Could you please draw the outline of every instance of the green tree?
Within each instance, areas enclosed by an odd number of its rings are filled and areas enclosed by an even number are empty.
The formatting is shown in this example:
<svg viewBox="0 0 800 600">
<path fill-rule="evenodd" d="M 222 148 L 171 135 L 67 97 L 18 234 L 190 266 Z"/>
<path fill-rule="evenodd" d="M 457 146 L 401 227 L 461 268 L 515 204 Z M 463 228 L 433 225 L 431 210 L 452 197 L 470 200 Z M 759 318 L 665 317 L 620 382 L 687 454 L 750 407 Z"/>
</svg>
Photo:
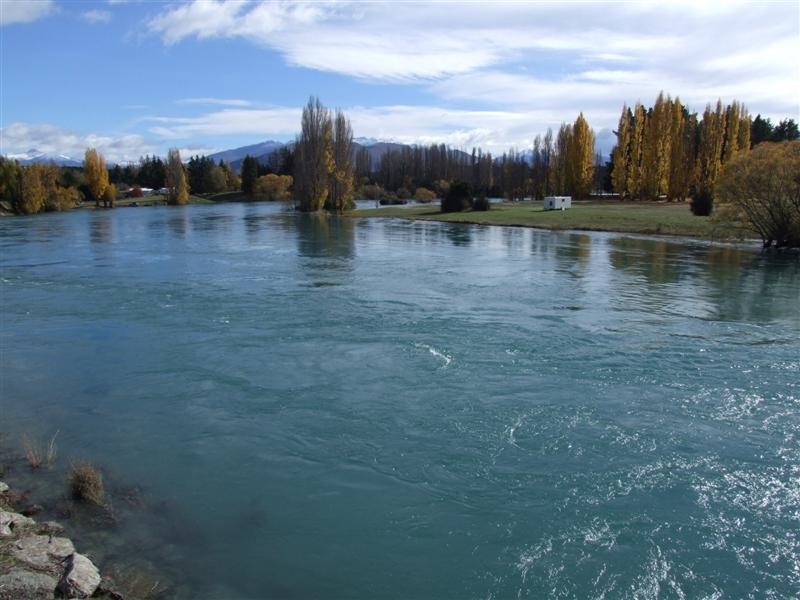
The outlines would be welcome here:
<svg viewBox="0 0 800 600">
<path fill-rule="evenodd" d="M 255 193 L 255 185 L 258 178 L 258 162 L 256 158 L 251 156 L 248 154 L 243 160 L 241 174 L 241 190 L 250 197 Z"/>
<path fill-rule="evenodd" d="M 441 212 L 459 212 L 472 206 L 472 197 L 469 184 L 463 181 L 456 180 L 450 183 L 449 187 L 446 194 L 442 199 L 441 204 Z"/>
<path fill-rule="evenodd" d="M 182 205 L 186 204 L 188 200 L 189 190 L 184 166 L 178 149 L 170 148 L 168 153 L 165 171 L 167 192 L 167 203 L 173 205 Z"/>
<path fill-rule="evenodd" d="M 166 167 L 163 161 L 159 157 L 153 156 L 146 156 L 140 159 L 140 163 L 137 170 L 130 165 L 124 169 L 124 175 L 127 183 L 131 184 L 137 183 L 141 186 L 153 189 L 160 189 L 166 187 Z M 131 174 L 135 174 L 135 178 L 131 179 Z M 128 173 L 129 168 L 131 172 Z"/>
<path fill-rule="evenodd" d="M 0 200 L 4 201 L 14 210 L 19 212 L 18 207 L 21 197 L 22 173 L 23 170 L 18 161 L 9 159 L 0 155 Z"/>
<path fill-rule="evenodd" d="M 798 124 L 792 119 L 784 119 L 777 124 L 771 133 L 770 140 L 775 142 L 782 141 L 791 141 L 800 139 L 800 131 L 798 131 Z"/>
<path fill-rule="evenodd" d="M 736 210 L 732 213 L 743 221 L 746 226 L 761 237 L 764 247 L 800 247 L 800 141 L 776 143 L 761 143 L 748 153 L 740 153 L 727 164 L 717 183 L 716 195 L 719 202 L 732 206 Z"/>
</svg>

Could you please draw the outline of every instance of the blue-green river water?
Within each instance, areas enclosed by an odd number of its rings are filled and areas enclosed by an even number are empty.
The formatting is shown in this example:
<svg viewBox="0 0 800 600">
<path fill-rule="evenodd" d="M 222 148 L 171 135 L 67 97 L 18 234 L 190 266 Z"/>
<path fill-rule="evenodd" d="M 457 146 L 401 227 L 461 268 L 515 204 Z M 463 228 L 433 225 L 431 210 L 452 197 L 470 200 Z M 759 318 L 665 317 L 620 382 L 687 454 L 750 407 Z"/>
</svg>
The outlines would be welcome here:
<svg viewBox="0 0 800 600">
<path fill-rule="evenodd" d="M 85 543 L 97 559 L 148 557 L 172 576 L 174 597 L 323 599 L 690 598 L 784 598 L 800 596 L 800 262 L 795 258 L 763 255 L 753 247 L 597 233 L 559 233 L 527 229 L 297 215 L 281 205 L 234 205 L 92 210 L 0 221 L 2 281 L 2 421 L 8 439 L 23 431 L 44 436 L 58 430 L 60 461 L 78 457 L 97 461 L 109 478 L 139 487 L 154 510 L 116 525 L 109 545 Z"/>
</svg>

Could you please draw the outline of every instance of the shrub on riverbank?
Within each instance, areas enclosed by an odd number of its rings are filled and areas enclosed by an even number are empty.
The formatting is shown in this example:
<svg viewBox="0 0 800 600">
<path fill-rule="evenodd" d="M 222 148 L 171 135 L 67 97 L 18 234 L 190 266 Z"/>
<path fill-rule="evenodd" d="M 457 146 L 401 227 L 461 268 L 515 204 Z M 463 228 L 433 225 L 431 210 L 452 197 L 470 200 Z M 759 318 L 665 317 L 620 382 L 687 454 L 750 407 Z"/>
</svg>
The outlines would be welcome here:
<svg viewBox="0 0 800 600">
<path fill-rule="evenodd" d="M 472 197 L 470 187 L 468 183 L 460 181 L 453 181 L 450 185 L 441 202 L 441 212 L 459 212 L 472 207 Z"/>
<path fill-rule="evenodd" d="M 79 462 L 74 464 L 70 467 L 69 478 L 69 485 L 73 497 L 77 500 L 101 506 L 103 502 L 104 492 L 102 474 L 95 466 L 87 462 Z"/>
<path fill-rule="evenodd" d="M 713 198 L 711 193 L 705 190 L 694 193 L 696 194 L 691 199 L 690 209 L 695 216 L 708 216 L 711 214 L 713 205 Z"/>
<path fill-rule="evenodd" d="M 38 440 L 33 440 L 26 434 L 22 434 L 22 441 L 23 451 L 26 459 L 31 468 L 37 469 L 43 466 L 51 466 L 55 463 L 57 455 L 57 450 L 55 442 L 58 432 L 56 432 L 50 439 L 47 444 L 40 443 Z"/>
<path fill-rule="evenodd" d="M 490 202 L 488 198 L 485 194 L 482 194 L 473 200 L 472 211 L 486 211 L 490 210 Z"/>
<path fill-rule="evenodd" d="M 719 201 L 733 208 L 734 217 L 760 236 L 764 247 L 791 248 L 800 247 L 800 141 L 772 143 L 766 142 L 758 145 L 750 152 L 736 157 L 730 161 L 716 185 L 716 193 Z"/>
</svg>

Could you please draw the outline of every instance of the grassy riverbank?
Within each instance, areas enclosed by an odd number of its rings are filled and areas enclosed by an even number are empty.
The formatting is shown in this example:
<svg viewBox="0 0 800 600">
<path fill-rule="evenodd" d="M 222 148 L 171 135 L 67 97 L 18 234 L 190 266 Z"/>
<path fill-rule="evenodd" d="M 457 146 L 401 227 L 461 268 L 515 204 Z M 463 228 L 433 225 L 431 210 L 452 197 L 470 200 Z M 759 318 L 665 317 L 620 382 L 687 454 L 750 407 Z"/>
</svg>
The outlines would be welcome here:
<svg viewBox="0 0 800 600">
<path fill-rule="evenodd" d="M 394 217 L 398 218 L 493 225 L 534 227 L 556 230 L 584 230 L 684 236 L 708 239 L 729 239 L 732 232 L 723 229 L 708 217 L 697 217 L 692 214 L 687 203 L 579 201 L 574 203 L 571 209 L 564 211 L 544 211 L 539 202 L 525 202 L 493 204 L 490 211 L 482 212 L 441 213 L 438 204 L 422 206 L 402 206 L 353 211 L 351 215 L 357 217 Z"/>
</svg>

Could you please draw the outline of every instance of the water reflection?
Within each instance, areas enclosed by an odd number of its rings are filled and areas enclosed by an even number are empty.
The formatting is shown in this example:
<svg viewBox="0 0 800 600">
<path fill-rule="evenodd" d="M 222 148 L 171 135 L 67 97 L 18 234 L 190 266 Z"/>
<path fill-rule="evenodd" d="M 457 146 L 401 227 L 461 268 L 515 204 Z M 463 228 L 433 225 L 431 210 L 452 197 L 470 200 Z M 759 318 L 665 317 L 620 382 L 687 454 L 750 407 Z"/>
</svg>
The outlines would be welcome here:
<svg viewBox="0 0 800 600">
<path fill-rule="evenodd" d="M 172 216 L 167 220 L 167 226 L 174 235 L 180 238 L 185 238 L 190 228 L 190 220 L 188 214 L 182 210 L 180 214 Z"/>
<path fill-rule="evenodd" d="M 569 273 L 572 277 L 582 277 L 585 269 L 589 264 L 591 253 L 592 237 L 585 234 L 571 234 L 566 237 L 559 237 L 558 242 L 555 246 L 555 255 L 560 267 Z"/>
<path fill-rule="evenodd" d="M 346 283 L 342 276 L 349 276 L 352 270 L 352 260 L 355 254 L 355 221 L 352 219 L 324 214 L 302 214 L 296 216 L 298 255 L 305 259 L 301 263 L 310 277 L 314 288 Z"/>
<path fill-rule="evenodd" d="M 297 216 L 296 224 L 297 228 L 298 251 L 301 256 L 312 258 L 352 259 L 355 251 L 354 234 L 354 220 L 349 218 L 320 214 L 302 214 Z"/>
<path fill-rule="evenodd" d="M 689 246 L 662 240 L 626 237 L 613 237 L 609 241 L 611 247 L 610 260 L 612 266 L 617 269 L 626 271 L 644 277 L 648 283 L 655 284 L 673 283 L 679 280 L 686 266 L 686 259 L 694 250 Z"/>
<path fill-rule="evenodd" d="M 619 296 L 622 300 L 635 297 L 645 307 L 665 309 L 707 319 L 763 322 L 786 318 L 800 319 L 800 289 L 792 285 L 800 271 L 800 263 L 793 257 L 760 253 L 746 247 L 707 245 L 628 237 L 610 237 L 609 261 L 614 269 L 636 277 L 620 283 Z M 642 282 L 650 286 L 645 293 L 640 288 Z"/>
<path fill-rule="evenodd" d="M 113 241 L 113 224 L 110 215 L 106 214 L 93 215 L 89 223 L 89 239 L 92 244 L 111 244 Z"/>
<path fill-rule="evenodd" d="M 203 214 L 194 216 L 191 221 L 193 229 L 197 231 L 209 232 L 228 233 L 234 221 L 234 217 L 229 214 Z"/>
<path fill-rule="evenodd" d="M 455 246 L 469 246 L 473 243 L 472 234 L 475 227 L 476 226 L 467 224 L 449 224 L 442 227 L 446 236 Z"/>
<path fill-rule="evenodd" d="M 800 275 L 800 263 L 795 257 L 748 252 L 734 247 L 710 247 L 705 257 L 706 267 L 702 271 L 708 284 L 706 295 L 711 304 L 715 307 L 714 318 L 721 320 L 764 322 L 788 318 L 800 323 L 800 288 L 795 283 Z"/>
</svg>

